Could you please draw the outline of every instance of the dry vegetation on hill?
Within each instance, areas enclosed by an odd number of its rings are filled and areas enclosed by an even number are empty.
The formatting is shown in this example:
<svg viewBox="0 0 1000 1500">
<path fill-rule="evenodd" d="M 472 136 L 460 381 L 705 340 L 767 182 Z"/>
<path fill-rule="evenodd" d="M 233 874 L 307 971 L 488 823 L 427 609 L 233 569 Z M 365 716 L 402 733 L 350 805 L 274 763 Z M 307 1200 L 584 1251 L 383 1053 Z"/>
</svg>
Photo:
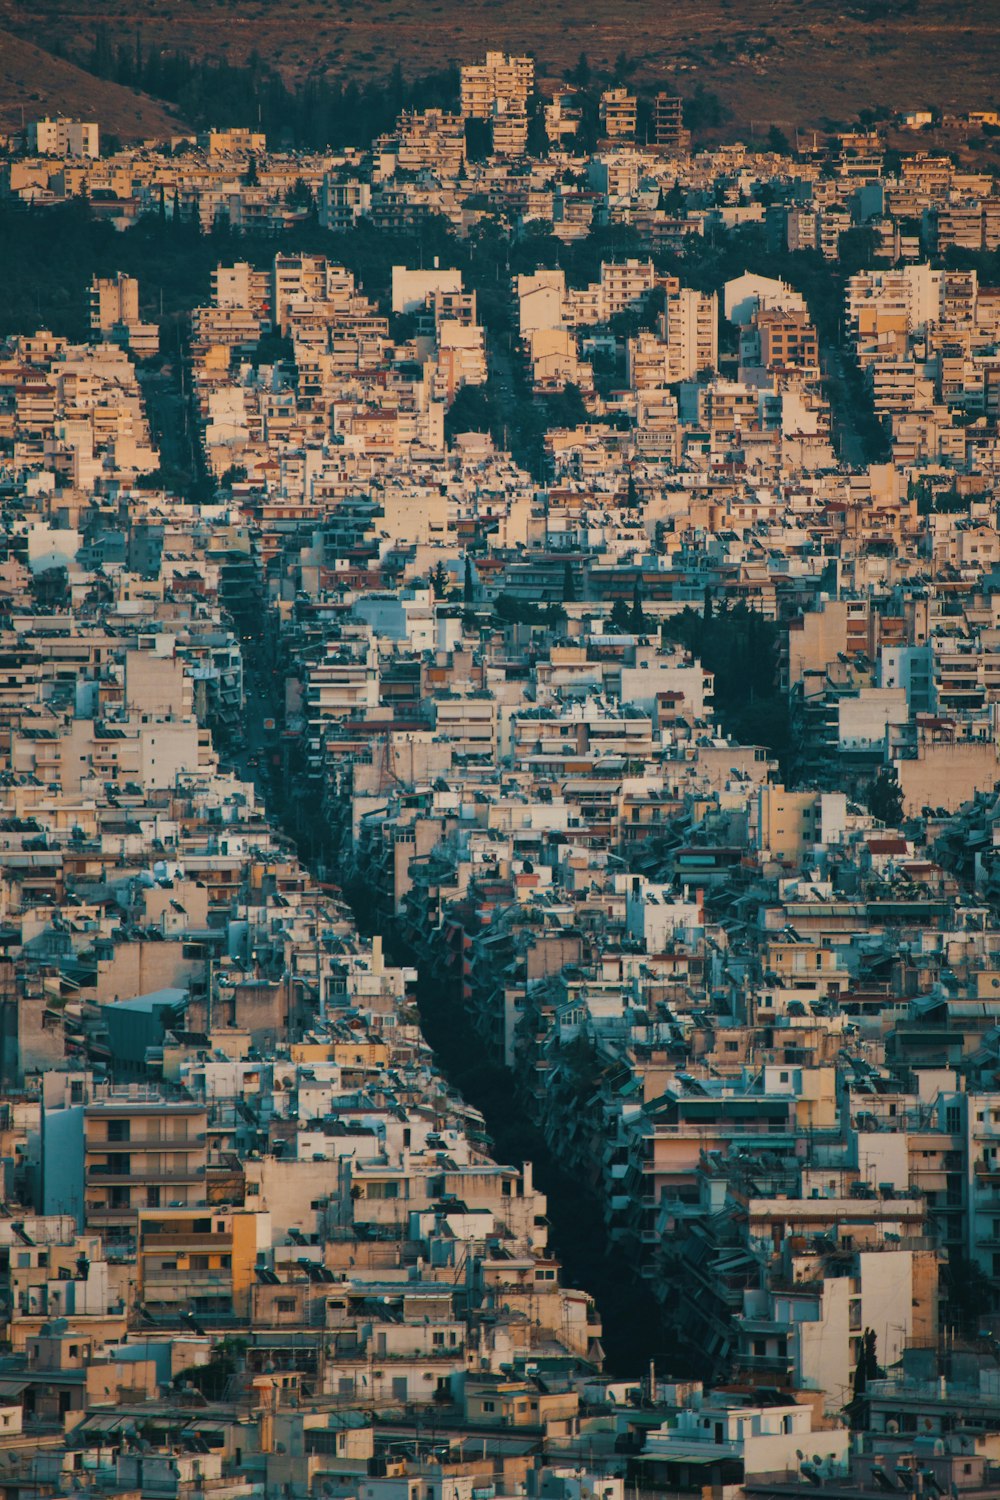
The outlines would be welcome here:
<svg viewBox="0 0 1000 1500">
<path fill-rule="evenodd" d="M 542 7 L 529 0 L 180 0 L 153 0 L 140 11 L 130 0 L 53 0 L 32 5 L 0 0 L 0 20 L 17 33 L 77 59 L 85 58 L 101 26 L 113 45 L 133 43 L 139 29 L 142 46 L 243 62 L 254 52 L 294 83 L 317 70 L 343 80 L 385 75 L 398 61 L 409 76 L 477 58 L 489 47 L 532 51 L 544 83 L 558 81 L 584 51 L 594 72 L 609 71 L 622 53 L 634 64 L 633 81 L 662 81 L 690 94 L 699 83 L 719 94 L 730 115 L 730 133 L 745 133 L 753 122 L 793 125 L 852 119 L 860 109 L 880 104 L 895 108 L 925 105 L 962 109 L 996 104 L 1000 35 L 1000 5 L 997 0 L 776 0 L 608 0 L 550 0 Z M 85 107 L 83 79 L 36 48 L 0 43 L 12 55 L 0 64 L 0 108 L 10 108 L 36 92 L 74 112 Z M 127 103 L 107 95 L 105 109 L 120 121 L 107 127 L 130 134 Z M 137 104 L 136 130 L 149 105 Z"/>
<path fill-rule="evenodd" d="M 0 29 L 0 130 L 7 130 L 27 121 L 55 113 L 99 120 L 105 130 L 124 139 L 176 133 L 181 127 L 174 116 L 157 100 L 97 77 L 19 36 Z"/>
</svg>

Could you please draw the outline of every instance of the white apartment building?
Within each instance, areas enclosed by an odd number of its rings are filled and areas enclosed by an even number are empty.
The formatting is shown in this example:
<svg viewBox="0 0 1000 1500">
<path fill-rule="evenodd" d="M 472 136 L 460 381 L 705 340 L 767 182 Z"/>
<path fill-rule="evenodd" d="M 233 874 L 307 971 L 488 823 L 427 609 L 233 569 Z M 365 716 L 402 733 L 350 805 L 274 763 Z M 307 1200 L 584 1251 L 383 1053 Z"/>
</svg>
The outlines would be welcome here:
<svg viewBox="0 0 1000 1500">
<path fill-rule="evenodd" d="M 662 331 L 668 347 L 668 362 L 671 380 L 694 380 L 701 371 L 718 369 L 718 297 L 716 293 L 708 295 L 691 288 L 681 288 L 677 295 L 669 298 L 662 316 Z"/>
</svg>

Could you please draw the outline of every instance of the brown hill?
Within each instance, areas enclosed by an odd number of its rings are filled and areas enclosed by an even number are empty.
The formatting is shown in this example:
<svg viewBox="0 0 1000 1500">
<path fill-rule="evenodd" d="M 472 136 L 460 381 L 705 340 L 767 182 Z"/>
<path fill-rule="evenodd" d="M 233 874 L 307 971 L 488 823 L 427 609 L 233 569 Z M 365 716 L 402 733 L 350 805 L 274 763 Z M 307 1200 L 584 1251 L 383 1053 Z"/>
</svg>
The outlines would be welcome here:
<svg viewBox="0 0 1000 1500">
<path fill-rule="evenodd" d="M 19 127 L 23 122 L 58 113 L 99 122 L 103 131 L 118 135 L 123 141 L 179 133 L 184 127 L 160 102 L 114 83 L 98 79 L 86 71 L 5 30 L 0 30 L 0 131 Z"/>
<path fill-rule="evenodd" d="M 0 0 L 0 20 L 37 40 L 84 54 L 102 25 L 115 45 L 134 45 L 138 28 L 144 50 L 154 47 L 240 62 L 255 51 L 293 82 L 314 71 L 358 81 L 387 74 L 398 59 L 410 76 L 481 57 L 487 47 L 533 52 L 543 79 L 558 80 L 584 51 L 594 71 L 608 70 L 621 52 L 636 62 L 635 81 L 657 79 L 687 95 L 700 84 L 718 93 L 731 113 L 729 134 L 772 123 L 784 126 L 850 119 L 866 106 L 967 108 L 995 106 L 1000 45 L 999 0 L 669 0 L 484 0 L 175 0 L 138 9 L 130 0 L 76 0 L 32 12 L 16 0 Z M 85 87 L 81 74 L 55 62 L 28 70 L 31 89 L 44 89 L 53 108 L 64 77 L 67 85 Z M 120 121 L 141 108 L 127 91 L 100 84 L 120 97 Z"/>
</svg>

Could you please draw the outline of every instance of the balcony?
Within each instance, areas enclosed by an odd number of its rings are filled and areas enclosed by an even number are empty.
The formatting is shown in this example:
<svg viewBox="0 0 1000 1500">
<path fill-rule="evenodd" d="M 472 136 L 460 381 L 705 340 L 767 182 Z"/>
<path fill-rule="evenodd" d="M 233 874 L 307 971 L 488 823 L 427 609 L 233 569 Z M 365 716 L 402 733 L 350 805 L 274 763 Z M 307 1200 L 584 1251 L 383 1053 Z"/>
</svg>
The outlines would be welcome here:
<svg viewBox="0 0 1000 1500">
<path fill-rule="evenodd" d="M 232 1235 L 226 1232 L 212 1233 L 195 1233 L 173 1232 L 168 1229 L 159 1232 L 151 1230 L 149 1224 L 143 1224 L 140 1249 L 143 1254 L 167 1254 L 188 1249 L 203 1249 L 224 1250 L 232 1245 Z"/>
<path fill-rule="evenodd" d="M 142 1151 L 192 1152 L 204 1149 L 205 1135 L 201 1135 L 194 1137 L 171 1138 L 158 1135 L 133 1136 L 125 1140 L 98 1139 L 88 1138 L 85 1144 L 87 1151 L 99 1154 L 117 1152 Z"/>
<path fill-rule="evenodd" d="M 232 1291 L 232 1274 L 228 1271 L 203 1271 L 179 1268 L 175 1270 L 154 1269 L 142 1271 L 141 1282 L 144 1289 L 155 1285 L 160 1287 L 175 1286 L 179 1296 L 185 1296 L 193 1288 L 203 1287 L 217 1289 L 222 1287 Z"/>
<path fill-rule="evenodd" d="M 773 1355 L 746 1353 L 740 1352 L 736 1359 L 737 1367 L 750 1371 L 766 1372 L 780 1377 L 780 1382 L 785 1383 L 790 1379 L 792 1363 L 788 1355 Z"/>
<path fill-rule="evenodd" d="M 116 1165 L 89 1165 L 86 1174 L 86 1182 L 101 1186 L 181 1183 L 188 1184 L 195 1183 L 205 1175 L 206 1167 L 202 1165 L 182 1170 L 163 1170 L 151 1167 L 145 1167 L 132 1171 L 121 1171 Z"/>
</svg>

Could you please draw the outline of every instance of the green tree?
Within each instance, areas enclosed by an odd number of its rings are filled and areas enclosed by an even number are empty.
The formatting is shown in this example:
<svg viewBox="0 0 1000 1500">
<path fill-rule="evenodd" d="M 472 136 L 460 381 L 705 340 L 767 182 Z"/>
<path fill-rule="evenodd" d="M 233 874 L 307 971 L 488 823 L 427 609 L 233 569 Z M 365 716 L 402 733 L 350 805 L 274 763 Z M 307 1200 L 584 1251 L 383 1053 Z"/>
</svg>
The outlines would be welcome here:
<svg viewBox="0 0 1000 1500">
<path fill-rule="evenodd" d="M 546 404 L 550 425 L 563 427 L 571 429 L 587 423 L 588 413 L 579 387 L 574 382 L 567 382 L 563 391 L 547 398 Z"/>
<path fill-rule="evenodd" d="M 903 817 L 903 796 L 894 767 L 883 767 L 871 781 L 867 790 L 866 799 L 869 811 L 873 817 L 890 827 L 898 827 Z"/>
<path fill-rule="evenodd" d="M 615 600 L 612 606 L 609 622 L 614 633 L 628 633 L 631 628 L 631 616 L 629 607 L 625 601 L 619 598 Z"/>
<path fill-rule="evenodd" d="M 710 615 L 690 607 L 663 622 L 662 639 L 680 642 L 715 676 L 715 709 L 724 730 L 743 743 L 766 745 L 779 760 L 786 760 L 791 749 L 788 703 L 777 682 L 778 625 L 741 602 L 730 609 L 724 601 L 714 604 Z"/>
<path fill-rule="evenodd" d="M 286 190 L 285 201 L 289 207 L 311 209 L 314 203 L 313 192 L 305 181 L 300 177 Z"/>
<path fill-rule="evenodd" d="M 449 589 L 449 575 L 442 560 L 439 560 L 431 576 L 430 582 L 435 599 L 439 601 L 445 598 Z"/>
<path fill-rule="evenodd" d="M 587 55 L 585 51 L 581 51 L 575 66 L 569 73 L 568 78 L 570 82 L 581 88 L 586 88 L 591 78 L 591 69 Z"/>
<path fill-rule="evenodd" d="M 637 576 L 634 583 L 632 603 L 630 617 L 630 627 L 634 633 L 639 634 L 645 629 L 645 618 L 643 607 L 641 577 Z"/>
<path fill-rule="evenodd" d="M 463 385 L 457 392 L 445 416 L 445 435 L 451 440 L 457 433 L 470 432 L 492 432 L 496 420 L 494 406 L 488 387 L 480 385 Z"/>
<path fill-rule="evenodd" d="M 865 1397 L 870 1382 L 883 1376 L 884 1372 L 878 1364 L 877 1353 L 877 1337 L 875 1331 L 866 1327 L 860 1340 L 858 1355 L 852 1380 L 852 1397 L 846 1409 L 852 1430 L 859 1430 L 866 1426 L 866 1405 Z"/>
</svg>

